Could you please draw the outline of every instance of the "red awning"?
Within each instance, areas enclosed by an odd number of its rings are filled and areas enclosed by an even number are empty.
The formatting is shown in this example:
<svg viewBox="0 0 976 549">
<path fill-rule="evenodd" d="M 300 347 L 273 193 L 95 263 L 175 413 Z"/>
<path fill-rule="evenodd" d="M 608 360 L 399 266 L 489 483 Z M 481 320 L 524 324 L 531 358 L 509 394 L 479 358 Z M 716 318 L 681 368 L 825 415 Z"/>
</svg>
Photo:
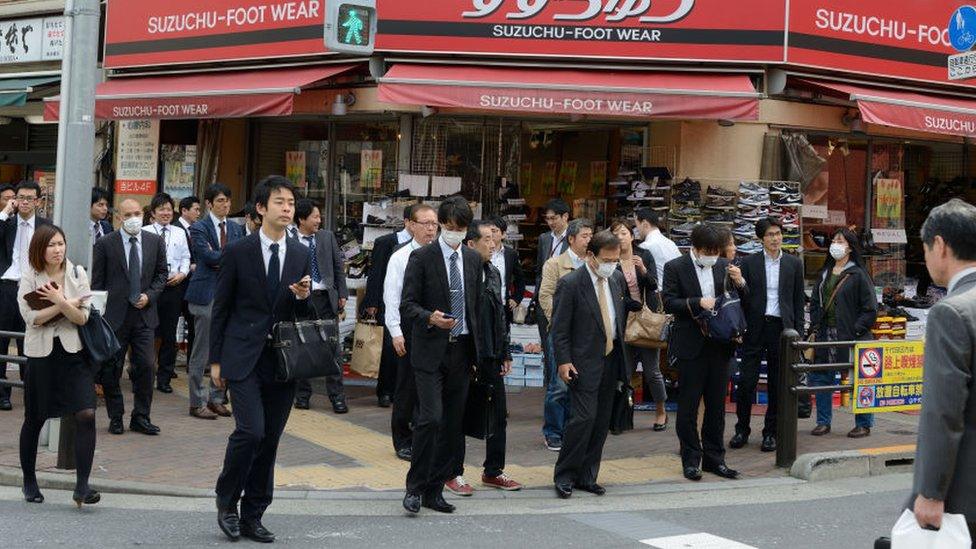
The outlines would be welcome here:
<svg viewBox="0 0 976 549">
<path fill-rule="evenodd" d="M 972 100 L 939 95 L 875 88 L 835 82 L 807 79 L 796 79 L 797 83 L 804 86 L 825 90 L 829 93 L 844 97 L 856 103 L 864 122 L 940 134 L 970 137 L 976 137 L 976 99 Z"/>
<path fill-rule="evenodd" d="M 699 119 L 758 120 L 758 94 L 747 76 L 734 74 L 658 73 L 630 71 L 611 71 L 411 64 L 395 64 L 380 81 L 379 98 L 390 103 L 501 111 L 583 115 Z"/>
<path fill-rule="evenodd" d="M 133 119 L 174 119 L 235 118 L 253 116 L 284 116 L 292 113 L 294 97 L 304 89 L 353 69 L 356 65 L 344 64 L 294 68 L 217 72 L 193 74 L 119 78 L 99 84 L 96 89 L 95 118 L 110 120 Z M 58 120 L 60 105 L 59 97 L 45 102 L 45 120 Z"/>
</svg>

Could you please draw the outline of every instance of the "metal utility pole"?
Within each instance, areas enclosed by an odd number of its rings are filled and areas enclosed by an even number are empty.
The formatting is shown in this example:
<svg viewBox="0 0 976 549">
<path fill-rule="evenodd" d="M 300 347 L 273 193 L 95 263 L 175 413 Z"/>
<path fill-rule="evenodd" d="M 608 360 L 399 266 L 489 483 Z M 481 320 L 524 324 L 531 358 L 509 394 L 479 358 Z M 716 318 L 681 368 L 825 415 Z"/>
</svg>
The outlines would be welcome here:
<svg viewBox="0 0 976 549">
<path fill-rule="evenodd" d="M 54 222 L 63 229 L 67 237 L 67 256 L 75 264 L 90 268 L 92 251 L 89 211 L 84 205 L 89 204 L 94 178 L 95 110 L 95 87 L 98 81 L 97 53 L 100 25 L 100 0 L 67 0 L 65 11 L 65 33 L 63 54 L 56 171 Z M 72 416 L 61 419 L 57 468 L 74 469 L 74 438 L 75 426 Z"/>
</svg>

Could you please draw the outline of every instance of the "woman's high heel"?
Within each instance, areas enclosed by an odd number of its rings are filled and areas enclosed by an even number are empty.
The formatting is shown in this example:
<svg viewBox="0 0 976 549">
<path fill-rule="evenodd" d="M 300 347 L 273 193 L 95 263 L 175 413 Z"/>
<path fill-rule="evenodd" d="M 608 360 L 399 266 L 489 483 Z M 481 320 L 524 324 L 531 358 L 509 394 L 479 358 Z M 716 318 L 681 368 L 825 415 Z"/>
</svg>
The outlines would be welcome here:
<svg viewBox="0 0 976 549">
<path fill-rule="evenodd" d="M 27 488 L 23 488 L 22 491 L 26 502 L 31 503 L 44 503 L 44 496 L 37 487 L 30 491 L 29 492 Z"/>
<path fill-rule="evenodd" d="M 78 492 L 74 492 L 72 498 L 80 510 L 83 504 L 85 505 L 92 505 L 97 504 L 100 500 L 100 493 L 94 490 L 89 489 L 84 495 Z"/>
</svg>

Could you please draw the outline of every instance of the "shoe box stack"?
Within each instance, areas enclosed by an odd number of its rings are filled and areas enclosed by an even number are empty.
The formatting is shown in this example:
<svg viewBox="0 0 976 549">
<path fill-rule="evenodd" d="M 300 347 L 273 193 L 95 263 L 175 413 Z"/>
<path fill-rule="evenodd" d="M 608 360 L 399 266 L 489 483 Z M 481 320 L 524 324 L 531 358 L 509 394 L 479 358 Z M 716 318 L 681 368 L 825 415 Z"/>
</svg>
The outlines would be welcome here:
<svg viewBox="0 0 976 549">
<path fill-rule="evenodd" d="M 761 252 L 764 248 L 755 231 L 755 225 L 759 220 L 769 217 L 777 219 L 783 223 L 783 249 L 797 254 L 800 249 L 800 206 L 802 202 L 798 184 L 790 182 L 744 182 L 740 182 L 733 234 L 740 254 L 749 255 Z"/>
<path fill-rule="evenodd" d="M 687 178 L 682 181 L 672 185 L 671 192 L 670 210 L 668 216 L 669 236 L 681 250 L 687 250 L 691 248 L 691 233 L 695 226 L 704 220 L 701 182 Z"/>
<path fill-rule="evenodd" d="M 541 387 L 544 385 L 543 370 L 543 356 L 539 354 L 512 353 L 512 370 L 504 379 L 504 384 L 508 387 Z"/>
<path fill-rule="evenodd" d="M 664 167 L 642 167 L 639 175 L 636 171 L 621 170 L 616 178 L 609 182 L 610 192 L 608 199 L 617 201 L 615 215 L 619 217 L 633 217 L 634 212 L 638 209 L 647 208 L 661 212 L 667 211 L 672 177 L 670 170 Z"/>
</svg>

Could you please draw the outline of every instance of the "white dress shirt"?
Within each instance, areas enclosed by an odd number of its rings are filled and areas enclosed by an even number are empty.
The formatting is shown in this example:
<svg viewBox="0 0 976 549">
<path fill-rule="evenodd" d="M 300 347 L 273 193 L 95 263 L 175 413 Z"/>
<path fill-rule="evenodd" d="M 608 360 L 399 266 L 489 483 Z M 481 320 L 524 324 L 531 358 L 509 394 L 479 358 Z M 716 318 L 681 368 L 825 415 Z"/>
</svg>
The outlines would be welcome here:
<svg viewBox="0 0 976 549">
<path fill-rule="evenodd" d="M 566 237 L 568 229 L 563 231 L 562 235 L 557 235 L 551 231 L 550 233 L 552 237 L 552 246 L 549 255 L 550 258 L 560 255 L 559 248 L 562 244 Z"/>
<path fill-rule="evenodd" d="M 682 255 L 679 249 L 673 241 L 663 235 L 659 229 L 653 229 L 647 236 L 644 241 L 639 247 L 649 251 L 653 256 L 657 270 L 657 276 L 658 288 L 663 288 L 663 274 L 666 263 L 681 256 Z"/>
<path fill-rule="evenodd" d="M 411 234 L 405 229 L 401 230 L 396 233 L 397 241 L 398 245 L 401 245 L 411 241 L 413 238 Z"/>
<path fill-rule="evenodd" d="M 693 250 L 690 250 L 690 256 L 693 262 L 695 268 L 696 274 L 702 293 L 702 298 L 716 298 L 715 290 L 714 277 L 712 268 L 702 266 Z"/>
<path fill-rule="evenodd" d="M 16 213 L 17 227 L 16 235 L 12 252 L 12 260 L 10 265 L 3 275 L 1 279 L 15 281 L 19 281 L 21 277 L 22 267 L 28 263 L 29 247 L 36 225 L 36 215 L 32 215 L 29 219 L 25 220 Z M 0 211 L 0 221 L 6 221 L 10 217 Z"/>
<path fill-rule="evenodd" d="M 220 246 L 220 224 L 224 222 L 224 228 L 229 240 L 229 231 L 228 222 L 227 218 L 219 218 L 210 211 L 208 215 L 215 228 L 215 234 L 217 235 L 217 239 L 218 247 Z"/>
<path fill-rule="evenodd" d="M 403 335 L 401 324 L 400 307 L 404 282 L 404 277 L 409 258 L 413 251 L 420 248 L 421 244 L 413 240 L 393 253 L 389 261 L 384 281 L 383 300 L 385 309 L 384 318 L 386 328 L 391 338 L 399 337 Z"/>
<path fill-rule="evenodd" d="M 584 264 L 584 260 L 577 255 L 571 248 L 567 248 L 566 252 L 571 260 L 575 268 L 579 269 L 578 268 Z"/>
<path fill-rule="evenodd" d="M 976 272 L 976 267 L 971 267 L 963 270 L 959 272 L 951 278 L 947 288 L 947 293 L 950 294 L 952 293 L 956 285 L 965 277 L 972 273 Z"/>
<path fill-rule="evenodd" d="M 616 323 L 616 312 L 613 298 L 609 288 L 609 279 L 604 280 L 601 282 L 598 276 L 588 264 L 586 267 L 589 273 L 594 286 L 595 291 L 599 293 L 602 284 L 605 297 L 608 308 L 611 327 L 611 333 L 609 335 L 612 341 L 616 339 L 616 332 L 617 328 Z"/>
<path fill-rule="evenodd" d="M 491 257 L 491 264 L 499 271 L 501 278 L 501 286 L 500 290 L 502 303 L 507 305 L 508 297 L 508 288 L 506 282 L 505 253 L 505 248 L 503 247 L 500 249 L 493 253 Z"/>
<path fill-rule="evenodd" d="M 264 267 L 267 274 L 272 253 L 270 247 L 273 244 L 278 244 L 279 274 L 279 281 L 281 277 L 285 263 L 286 247 L 287 234 L 283 235 L 280 240 L 275 241 L 266 235 L 264 231 L 259 231 Z"/>
<path fill-rule="evenodd" d="M 444 241 L 442 236 L 438 240 L 442 252 L 446 270 L 448 286 L 450 287 L 450 283 L 451 263 L 450 258 L 456 251 L 457 255 L 457 266 L 460 276 L 460 281 L 462 296 L 464 293 L 464 284 L 463 245 L 459 245 L 456 250 L 447 245 Z M 462 330 L 460 335 L 465 335 L 469 334 L 467 319 L 466 304 L 466 300 L 462 300 L 463 318 L 457 320 L 462 321 Z M 452 311 L 445 311 L 446 314 L 452 314 Z"/>
<path fill-rule="evenodd" d="M 778 256 L 774 259 L 764 250 L 766 282 L 766 307 L 765 316 L 781 317 L 779 298 L 779 288 L 781 267 L 783 255 L 781 250 Z"/>
<path fill-rule="evenodd" d="M 141 235 L 142 231 L 135 235 L 131 235 L 123 229 L 120 229 L 120 235 L 122 238 L 124 250 L 124 257 L 128 269 L 129 256 L 131 245 L 130 238 L 135 237 L 136 239 L 136 250 L 141 266 L 142 262 L 142 256 Z"/>
<path fill-rule="evenodd" d="M 318 245 L 315 238 L 315 235 L 306 235 L 299 232 L 299 241 L 311 250 L 313 245 L 313 244 Z M 324 282 L 324 276 L 322 276 L 323 280 L 318 282 L 312 281 L 311 289 L 314 291 L 324 291 L 326 288 Z M 318 253 L 316 249 L 316 253 L 310 260 L 318 262 Z M 321 265 L 319 265 L 320 276 L 321 274 Z"/>
<path fill-rule="evenodd" d="M 170 225 L 164 226 L 158 223 L 153 223 L 142 228 L 144 230 L 155 234 L 164 240 L 167 264 L 170 278 L 178 273 L 189 274 L 190 258 L 190 250 L 184 230 Z"/>
</svg>

